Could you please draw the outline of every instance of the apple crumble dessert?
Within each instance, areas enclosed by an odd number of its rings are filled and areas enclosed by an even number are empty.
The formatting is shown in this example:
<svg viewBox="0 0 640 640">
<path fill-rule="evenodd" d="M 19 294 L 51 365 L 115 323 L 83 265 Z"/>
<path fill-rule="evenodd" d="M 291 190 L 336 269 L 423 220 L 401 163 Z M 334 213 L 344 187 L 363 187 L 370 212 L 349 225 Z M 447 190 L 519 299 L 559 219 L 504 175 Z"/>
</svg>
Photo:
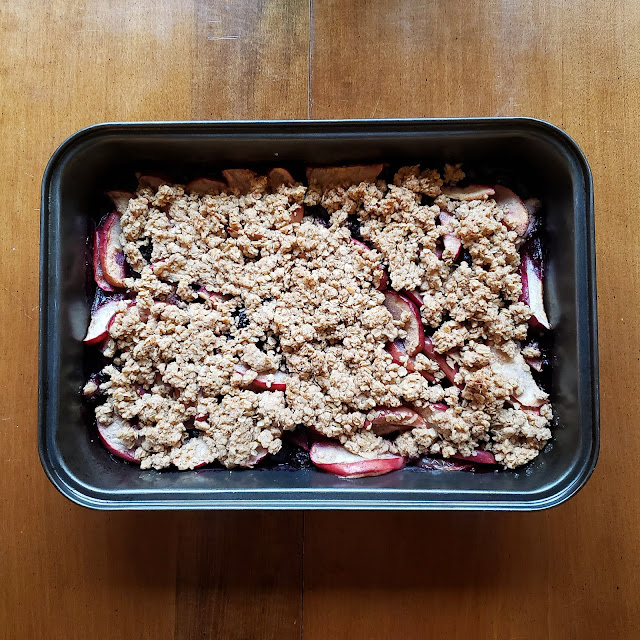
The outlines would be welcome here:
<svg viewBox="0 0 640 640">
<path fill-rule="evenodd" d="M 83 393 L 94 400 L 99 437 L 111 453 L 147 468 L 191 469 L 215 463 L 228 468 L 251 467 L 276 459 L 284 443 L 309 453 L 311 464 L 339 476 L 359 477 L 387 473 L 411 463 L 429 469 L 517 468 L 535 458 L 549 439 L 552 407 L 536 376 L 546 363 L 536 337 L 550 328 L 543 304 L 541 244 L 535 232 L 537 200 L 521 201 L 509 187 L 466 184 L 460 165 L 447 165 L 442 172 L 408 165 L 392 173 L 382 165 L 308 168 L 303 182 L 278 167 L 263 175 L 244 169 L 224 170 L 222 180 L 201 178 L 184 185 L 153 175 L 139 176 L 137 192 L 110 191 L 115 210 L 100 223 L 94 238 L 94 276 L 98 287 L 85 342 L 99 348 L 106 360 L 101 371 L 90 377 Z"/>
</svg>

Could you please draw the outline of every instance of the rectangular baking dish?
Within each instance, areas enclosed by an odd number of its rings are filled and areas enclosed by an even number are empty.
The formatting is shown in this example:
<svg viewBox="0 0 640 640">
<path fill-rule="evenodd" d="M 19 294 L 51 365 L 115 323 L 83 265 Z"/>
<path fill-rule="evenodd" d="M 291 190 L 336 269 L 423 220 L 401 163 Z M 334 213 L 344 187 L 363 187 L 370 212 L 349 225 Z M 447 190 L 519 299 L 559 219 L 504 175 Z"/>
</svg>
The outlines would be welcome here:
<svg viewBox="0 0 640 640">
<path fill-rule="evenodd" d="M 595 468 L 599 446 L 599 411 L 595 260 L 592 176 L 585 158 L 573 140 L 552 124 L 525 118 L 391 120 L 107 123 L 83 129 L 66 140 L 52 156 L 43 177 L 41 218 L 39 410 L 39 449 L 43 468 L 54 485 L 73 502 L 98 509 L 381 509 L 536 510 L 560 504 L 581 489 Z M 533 463 L 517 471 L 482 474 L 421 471 L 413 468 L 374 478 L 341 479 L 315 469 L 166 472 L 146 471 L 112 458 L 100 444 L 83 409 L 80 391 L 86 379 L 84 338 L 93 291 L 87 240 L 100 213 L 98 204 L 105 189 L 129 187 L 136 171 L 165 173 L 180 181 L 235 166 L 261 167 L 359 163 L 382 162 L 440 167 L 446 162 L 460 162 L 493 176 L 508 176 L 516 191 L 541 198 L 546 205 L 544 222 L 549 254 L 545 293 L 547 309 L 554 328 L 551 398 L 556 416 L 551 443 Z"/>
</svg>

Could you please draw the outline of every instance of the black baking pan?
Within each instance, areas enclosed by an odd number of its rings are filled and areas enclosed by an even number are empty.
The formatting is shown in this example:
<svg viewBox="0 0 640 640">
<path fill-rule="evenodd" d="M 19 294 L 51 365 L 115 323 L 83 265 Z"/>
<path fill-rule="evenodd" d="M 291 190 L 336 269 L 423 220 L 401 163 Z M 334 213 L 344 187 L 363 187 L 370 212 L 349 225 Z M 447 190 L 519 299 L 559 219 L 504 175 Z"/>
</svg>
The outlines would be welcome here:
<svg viewBox="0 0 640 640">
<path fill-rule="evenodd" d="M 592 177 L 586 160 L 574 141 L 554 125 L 528 118 L 468 119 L 232 122 L 171 122 L 98 124 L 75 133 L 56 150 L 45 171 L 42 188 L 41 228 L 39 408 L 39 452 L 45 472 L 56 487 L 73 502 L 99 509 L 404 509 L 533 510 L 559 505 L 582 488 L 595 467 L 599 446 L 599 409 L 595 264 Z M 548 383 L 555 414 L 552 441 L 534 461 L 520 470 L 480 474 L 426 471 L 409 467 L 386 476 L 345 480 L 312 468 L 293 471 L 283 468 L 229 471 L 204 469 L 188 472 L 143 470 L 113 457 L 99 443 L 90 413 L 82 406 L 81 389 L 87 377 L 88 350 L 81 341 L 87 327 L 93 290 L 88 239 L 98 218 L 104 213 L 103 194 L 106 189 L 131 188 L 135 171 L 164 173 L 179 181 L 211 174 L 224 168 L 284 166 L 299 174 L 306 164 L 344 164 L 364 162 L 441 167 L 444 162 L 462 162 L 480 178 L 503 180 L 524 197 L 536 196 L 544 202 L 543 230 L 548 253 L 545 298 L 553 329 L 552 366 Z"/>
</svg>

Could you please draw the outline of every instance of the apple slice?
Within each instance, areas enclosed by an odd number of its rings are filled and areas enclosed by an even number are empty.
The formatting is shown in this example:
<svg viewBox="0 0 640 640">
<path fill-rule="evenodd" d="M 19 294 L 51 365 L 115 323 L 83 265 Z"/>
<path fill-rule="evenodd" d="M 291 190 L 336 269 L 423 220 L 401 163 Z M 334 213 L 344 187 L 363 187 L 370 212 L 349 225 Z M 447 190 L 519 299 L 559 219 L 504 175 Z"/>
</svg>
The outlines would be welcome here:
<svg viewBox="0 0 640 640">
<path fill-rule="evenodd" d="M 273 374 L 269 374 L 263 373 L 258 375 L 255 379 L 249 386 L 255 391 L 263 391 L 267 390 L 272 391 L 285 391 L 288 378 L 288 374 L 278 371 Z M 234 366 L 234 371 L 242 376 L 246 374 L 249 369 L 247 366 L 241 363 L 236 363 Z"/>
<path fill-rule="evenodd" d="M 297 223 L 302 222 L 304 215 L 304 205 L 294 205 L 290 210 L 290 219 L 292 223 Z"/>
<path fill-rule="evenodd" d="M 218 195 L 226 190 L 227 186 L 225 182 L 218 180 L 203 177 L 192 180 L 184 187 L 187 193 L 195 195 Z"/>
<path fill-rule="evenodd" d="M 105 194 L 109 197 L 116 208 L 116 211 L 121 214 L 125 213 L 128 208 L 130 199 L 134 198 L 136 196 L 132 193 L 127 191 L 123 191 L 113 190 L 114 191 L 109 191 Z"/>
<path fill-rule="evenodd" d="M 280 186 L 291 186 L 295 184 L 295 181 L 290 172 L 283 168 L 272 168 L 267 175 L 267 180 L 269 188 L 273 191 L 277 191 Z"/>
<path fill-rule="evenodd" d="M 97 420 L 97 425 L 99 437 L 103 444 L 111 453 L 120 458 L 129 462 L 139 464 L 139 462 L 135 457 L 135 453 L 136 447 L 128 448 L 123 441 L 117 434 L 126 424 L 123 420 L 116 416 L 111 424 L 107 425 Z"/>
<path fill-rule="evenodd" d="M 357 478 L 382 475 L 403 468 L 407 462 L 405 457 L 388 453 L 374 459 L 366 459 L 349 452 L 340 444 L 328 442 L 317 442 L 311 447 L 310 458 L 313 464 L 322 469 L 337 476 L 348 478 Z"/>
<path fill-rule="evenodd" d="M 104 278 L 110 285 L 119 288 L 124 288 L 126 275 L 124 254 L 120 240 L 121 228 L 119 213 L 113 212 L 107 216 L 103 223 L 98 227 L 99 241 L 100 264 Z"/>
<path fill-rule="evenodd" d="M 495 190 L 494 201 L 506 211 L 505 218 L 511 222 L 511 226 L 519 236 L 524 236 L 529 226 L 529 215 L 527 210 L 520 198 L 511 190 L 506 187 L 499 185 L 495 185 L 494 190 Z"/>
<path fill-rule="evenodd" d="M 525 362 L 533 369 L 538 372 L 542 372 L 544 368 L 544 363 L 542 357 L 530 358 L 525 358 Z"/>
<path fill-rule="evenodd" d="M 278 371 L 273 374 L 267 374 L 263 373 L 259 374 L 253 382 L 252 387 L 259 391 L 267 390 L 274 391 L 285 391 L 288 378 L 288 374 Z"/>
<path fill-rule="evenodd" d="M 438 458 L 427 456 L 423 456 L 418 460 L 417 465 L 425 470 L 434 471 L 473 471 L 473 465 L 465 462 L 459 462 L 449 459 Z"/>
<path fill-rule="evenodd" d="M 492 187 L 478 184 L 472 184 L 465 187 L 444 187 L 440 190 L 442 194 L 452 199 L 457 200 L 469 201 L 476 200 L 485 200 L 494 195 L 495 191 Z"/>
<path fill-rule="evenodd" d="M 476 449 L 472 455 L 466 456 L 457 453 L 450 457 L 457 459 L 462 460 L 473 463 L 494 465 L 497 464 L 496 460 L 492 452 L 480 449 Z"/>
<path fill-rule="evenodd" d="M 529 322 L 532 327 L 537 328 L 550 329 L 550 323 L 547 316 L 544 305 L 543 286 L 543 264 L 541 256 L 541 248 L 538 242 L 534 241 L 524 245 L 521 251 L 520 273 L 522 285 L 521 301 L 528 305 L 532 312 Z"/>
<path fill-rule="evenodd" d="M 385 349 L 392 357 L 393 362 L 406 368 L 407 372 L 410 373 L 417 371 L 415 359 L 407 354 L 404 341 L 397 339 L 396 340 L 387 344 Z M 418 372 L 430 382 L 435 382 L 435 377 L 430 373 L 424 370 Z"/>
<path fill-rule="evenodd" d="M 384 292 L 385 296 L 384 304 L 391 314 L 394 321 L 404 321 L 404 328 L 407 333 L 404 343 L 407 355 L 414 356 L 424 348 L 425 340 L 424 330 L 421 319 L 420 313 L 418 307 L 403 296 L 394 291 L 388 290 Z"/>
<path fill-rule="evenodd" d="M 449 381 L 456 386 L 462 388 L 461 384 L 455 382 L 455 377 L 459 369 L 458 365 L 451 367 L 446 360 L 446 355 L 436 352 L 431 337 L 426 337 L 424 343 L 424 352 L 428 357 L 436 362 Z"/>
<path fill-rule="evenodd" d="M 88 344 L 97 344 L 108 338 L 108 329 L 113 318 L 117 311 L 120 300 L 111 300 L 92 311 L 89 326 L 85 337 L 83 341 Z"/>
<path fill-rule="evenodd" d="M 411 291 L 404 291 L 402 295 L 406 296 L 405 297 L 419 308 L 423 306 L 424 302 L 421 293 L 415 290 Z"/>
<path fill-rule="evenodd" d="M 94 275 L 94 279 L 98 287 L 102 290 L 109 292 L 114 292 L 116 289 L 105 280 L 100 261 L 100 234 L 97 230 L 94 235 L 93 261 Z"/>
<path fill-rule="evenodd" d="M 231 190 L 238 192 L 241 194 L 247 194 L 251 191 L 252 185 L 256 177 L 256 173 L 247 169 L 230 169 L 224 170 L 222 172 Z"/>
<path fill-rule="evenodd" d="M 443 240 L 444 250 L 448 250 L 452 257 L 451 260 L 454 261 L 459 257 L 462 249 L 462 242 L 453 232 L 446 232 L 443 236 Z M 450 225 L 455 219 L 453 215 L 442 210 L 439 214 L 440 223 L 444 226 Z"/>
<path fill-rule="evenodd" d="M 155 192 L 159 189 L 159 187 L 166 184 L 171 185 L 172 181 L 165 176 L 158 174 L 147 174 L 135 173 L 138 180 L 138 190 L 148 188 Z"/>
<path fill-rule="evenodd" d="M 537 408 L 548 402 L 548 394 L 541 390 L 536 383 L 533 377 L 530 369 L 523 357 L 519 352 L 512 358 L 508 356 L 494 347 L 490 348 L 492 353 L 491 365 L 492 369 L 514 384 L 517 390 L 513 397 L 516 402 L 526 407 Z"/>
<path fill-rule="evenodd" d="M 309 184 L 324 187 L 357 185 L 363 182 L 368 183 L 375 183 L 383 168 L 383 164 L 376 164 L 372 165 L 360 165 L 333 167 L 311 167 L 307 168 L 306 173 Z"/>
<path fill-rule="evenodd" d="M 200 297 L 206 300 L 210 300 L 212 303 L 216 301 L 225 301 L 230 300 L 231 296 L 216 292 L 211 292 L 206 289 L 202 284 L 198 289 L 197 292 Z"/>
<path fill-rule="evenodd" d="M 268 455 L 268 451 L 259 445 L 256 453 L 252 456 L 247 463 L 248 468 L 252 468 L 261 461 Z"/>
<path fill-rule="evenodd" d="M 434 413 L 444 412 L 449 408 L 446 404 L 438 402 L 429 402 L 425 407 L 420 407 L 413 405 L 413 410 L 417 413 L 429 424 Z"/>
<path fill-rule="evenodd" d="M 401 406 L 396 408 L 380 407 L 373 410 L 374 418 L 365 420 L 365 428 L 370 430 L 378 436 L 382 436 L 401 431 L 409 430 L 415 427 L 425 426 L 425 421 L 419 414 L 408 407 Z"/>
</svg>

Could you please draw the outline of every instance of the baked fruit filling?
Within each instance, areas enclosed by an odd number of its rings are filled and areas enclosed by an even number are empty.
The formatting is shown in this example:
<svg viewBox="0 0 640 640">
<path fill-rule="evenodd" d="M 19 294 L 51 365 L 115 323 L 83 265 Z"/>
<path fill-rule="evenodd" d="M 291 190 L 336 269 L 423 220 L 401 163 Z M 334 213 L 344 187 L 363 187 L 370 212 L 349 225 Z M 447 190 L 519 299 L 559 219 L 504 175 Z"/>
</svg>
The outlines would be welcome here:
<svg viewBox="0 0 640 640">
<path fill-rule="evenodd" d="M 551 436 L 552 407 L 538 377 L 548 364 L 542 343 L 550 328 L 543 301 L 543 254 L 536 223 L 540 201 L 524 201 L 504 185 L 469 184 L 459 165 L 446 165 L 443 172 L 411 165 L 392 172 L 382 165 L 307 168 L 305 179 L 296 179 L 285 169 L 273 168 L 265 176 L 246 169 L 226 169 L 218 179 L 200 178 L 183 185 L 155 175 L 139 176 L 137 192 L 109 191 L 113 208 L 96 229 L 92 264 L 97 290 L 85 342 L 102 352 L 102 368 L 85 384 L 84 393 L 94 404 L 99 437 L 112 454 L 145 468 L 192 469 L 213 463 L 229 468 L 263 466 L 288 456 L 341 476 L 358 477 L 383 474 L 413 464 L 428 469 L 454 470 L 516 468 L 535 458 Z"/>
</svg>

